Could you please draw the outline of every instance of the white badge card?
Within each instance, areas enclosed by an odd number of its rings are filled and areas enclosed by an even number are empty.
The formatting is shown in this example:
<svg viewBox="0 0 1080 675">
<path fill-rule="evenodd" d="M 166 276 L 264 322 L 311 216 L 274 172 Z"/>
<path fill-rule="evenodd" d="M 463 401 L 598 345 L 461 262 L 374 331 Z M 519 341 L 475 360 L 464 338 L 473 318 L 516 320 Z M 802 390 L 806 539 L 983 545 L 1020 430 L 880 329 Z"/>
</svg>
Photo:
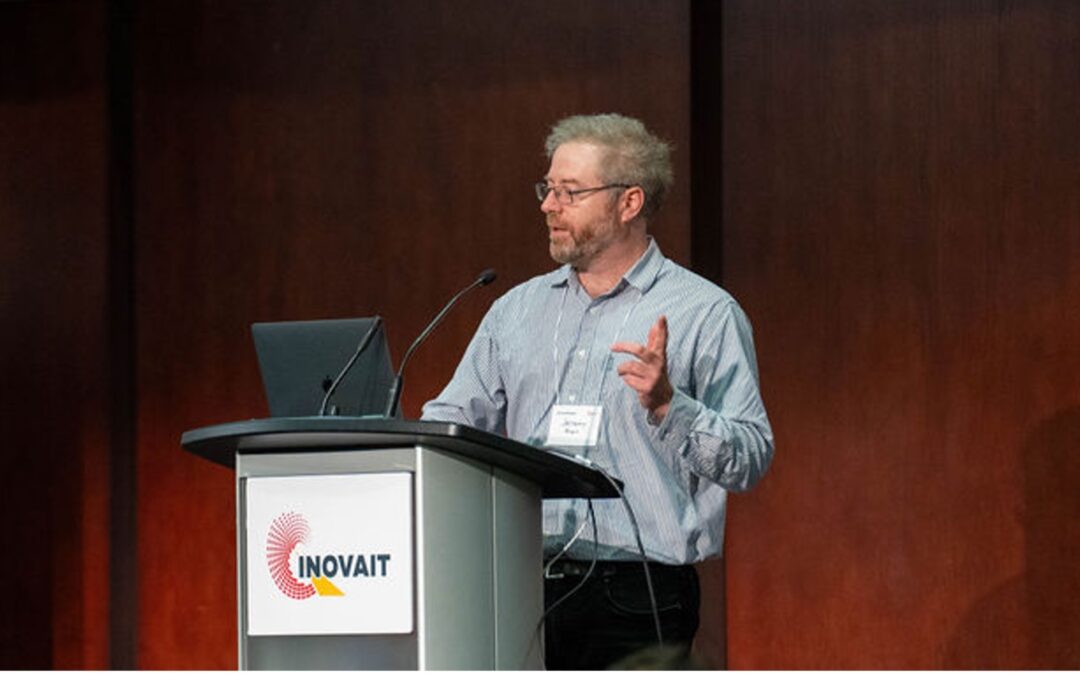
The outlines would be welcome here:
<svg viewBox="0 0 1080 675">
<path fill-rule="evenodd" d="M 553 407 L 550 425 L 548 433 L 547 444 L 552 446 L 591 447 L 597 445 L 602 414 L 602 407 L 597 405 L 570 405 L 560 404 Z"/>
</svg>

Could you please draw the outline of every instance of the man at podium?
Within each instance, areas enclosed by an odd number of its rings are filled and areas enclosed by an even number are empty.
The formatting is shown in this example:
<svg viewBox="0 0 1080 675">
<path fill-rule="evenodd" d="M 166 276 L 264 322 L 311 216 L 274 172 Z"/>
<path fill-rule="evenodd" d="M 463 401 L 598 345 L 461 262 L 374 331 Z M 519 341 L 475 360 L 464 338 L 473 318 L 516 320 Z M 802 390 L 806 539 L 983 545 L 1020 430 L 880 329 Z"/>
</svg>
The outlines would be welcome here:
<svg viewBox="0 0 1080 675">
<path fill-rule="evenodd" d="M 562 266 L 513 288 L 491 306 L 447 387 L 423 408 L 423 418 L 460 423 L 578 456 L 625 483 L 625 505 L 619 500 L 547 500 L 543 508 L 547 668 L 596 670 L 656 643 L 658 629 L 667 645 L 677 644 L 688 650 L 698 625 L 699 593 L 694 563 L 722 554 L 727 492 L 748 490 L 765 474 L 773 455 L 773 436 L 760 393 L 750 322 L 735 300 L 721 288 L 664 257 L 648 229 L 673 182 L 669 147 L 637 120 L 615 114 L 567 117 L 554 125 L 545 145 L 551 166 L 535 188 L 549 233 L 549 253 Z M 649 562 L 646 578 L 641 549 Z"/>
</svg>

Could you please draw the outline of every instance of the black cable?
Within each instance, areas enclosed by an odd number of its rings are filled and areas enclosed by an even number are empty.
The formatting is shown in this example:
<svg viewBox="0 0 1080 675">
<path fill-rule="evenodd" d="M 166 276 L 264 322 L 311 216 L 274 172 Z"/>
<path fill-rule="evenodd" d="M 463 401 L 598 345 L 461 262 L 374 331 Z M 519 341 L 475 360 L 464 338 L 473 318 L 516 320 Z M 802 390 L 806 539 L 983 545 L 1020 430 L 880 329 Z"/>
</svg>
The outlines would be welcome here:
<svg viewBox="0 0 1080 675">
<path fill-rule="evenodd" d="M 641 537 L 639 525 L 630 503 L 618 481 L 613 477 L 602 467 L 588 459 L 577 455 L 573 455 L 574 459 L 585 464 L 602 474 L 617 492 L 630 519 L 643 567 L 657 638 L 657 645 L 663 647 L 663 639 L 658 607 L 647 558 Z M 597 555 L 597 540 L 595 514 L 592 509 L 592 500 L 589 499 L 589 511 L 594 528 L 593 532 L 594 552 L 592 564 L 581 582 L 544 612 L 539 625 L 541 625 L 548 614 L 560 603 L 579 589 L 595 567 Z"/>
<path fill-rule="evenodd" d="M 323 398 L 318 413 L 319 417 L 325 416 L 328 404 L 331 398 L 344 378 L 367 347 L 381 325 L 381 317 L 376 316 L 359 343 L 357 348 L 349 360 L 327 389 Z"/>
<path fill-rule="evenodd" d="M 546 608 L 539 620 L 534 631 L 532 643 L 536 643 L 547 617 L 561 604 L 581 589 L 591 576 L 596 567 L 598 555 L 598 532 L 596 519 L 591 497 L 587 501 L 589 520 L 592 526 L 593 540 L 593 553 L 589 568 L 578 583 L 570 590 Z M 565 553 L 576 536 L 548 563 L 549 566 Z M 540 652 L 541 664 L 546 670 L 543 651 Z"/>
<path fill-rule="evenodd" d="M 630 518 L 645 573 L 646 584 L 650 600 L 657 638 L 658 646 L 663 646 L 663 641 L 658 608 L 644 547 L 641 539 L 639 526 L 631 506 L 618 482 L 605 469 L 587 460 L 583 460 L 589 463 L 607 479 L 618 493 Z"/>
<path fill-rule="evenodd" d="M 640 528 L 632 508 L 619 482 L 602 467 L 587 458 L 577 455 L 556 451 L 557 454 L 569 457 L 599 472 L 612 486 L 618 494 L 630 519 L 643 567 L 657 638 L 657 645 L 663 647 L 663 639 L 659 612 L 646 554 L 640 533 Z M 547 616 L 560 604 L 575 593 L 582 587 L 594 570 L 598 555 L 597 527 L 591 497 L 588 501 L 589 514 L 593 527 L 594 554 L 589 569 L 577 585 L 545 610 L 534 632 L 534 642 Z M 543 653 L 540 658 L 543 662 Z"/>
</svg>

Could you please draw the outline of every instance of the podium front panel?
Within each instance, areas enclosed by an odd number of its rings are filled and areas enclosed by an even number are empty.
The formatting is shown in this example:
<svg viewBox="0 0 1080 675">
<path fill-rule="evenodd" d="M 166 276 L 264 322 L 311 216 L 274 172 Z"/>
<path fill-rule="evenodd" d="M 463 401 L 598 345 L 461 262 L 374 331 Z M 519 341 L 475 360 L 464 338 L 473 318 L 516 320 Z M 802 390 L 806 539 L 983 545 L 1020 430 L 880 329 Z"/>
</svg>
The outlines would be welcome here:
<svg viewBox="0 0 1080 675">
<path fill-rule="evenodd" d="M 540 489 L 535 484 L 481 462 L 427 446 L 397 448 L 290 452 L 237 455 L 239 626 L 240 667 L 246 669 L 535 669 L 540 667 L 540 641 L 535 629 L 542 611 L 540 515 Z M 336 476 L 405 472 L 413 477 L 411 521 L 414 629 L 402 634 L 286 635 L 249 636 L 250 607 L 245 576 L 250 555 L 264 556 L 264 550 L 250 551 L 247 530 L 247 480 L 258 477 Z M 312 596 L 295 600 L 299 605 L 328 598 Z M 300 573 L 294 555 L 292 575 Z"/>
</svg>

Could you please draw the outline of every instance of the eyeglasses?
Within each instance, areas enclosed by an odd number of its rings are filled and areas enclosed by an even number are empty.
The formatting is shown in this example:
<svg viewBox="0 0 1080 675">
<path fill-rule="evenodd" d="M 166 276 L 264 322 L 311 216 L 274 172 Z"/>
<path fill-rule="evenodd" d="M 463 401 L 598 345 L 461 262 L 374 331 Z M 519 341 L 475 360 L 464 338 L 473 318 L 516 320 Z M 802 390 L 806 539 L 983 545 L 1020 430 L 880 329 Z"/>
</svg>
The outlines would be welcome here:
<svg viewBox="0 0 1080 675">
<path fill-rule="evenodd" d="M 611 184 L 595 187 L 572 190 L 562 186 L 552 186 L 541 180 L 534 185 L 536 195 L 539 201 L 543 202 L 549 193 L 553 193 L 557 202 L 562 205 L 570 205 L 574 203 L 576 196 L 588 194 L 603 190 L 616 189 L 625 189 L 633 186 L 626 184 Z"/>
</svg>

